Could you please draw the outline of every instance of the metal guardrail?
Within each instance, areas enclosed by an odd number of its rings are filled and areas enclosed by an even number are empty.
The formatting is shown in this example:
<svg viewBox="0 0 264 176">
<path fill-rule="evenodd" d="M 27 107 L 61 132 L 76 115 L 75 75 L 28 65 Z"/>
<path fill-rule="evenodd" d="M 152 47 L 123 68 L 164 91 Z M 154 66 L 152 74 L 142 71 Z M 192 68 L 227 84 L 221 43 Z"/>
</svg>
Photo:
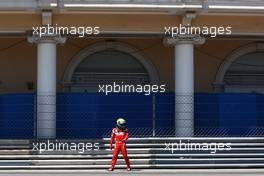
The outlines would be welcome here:
<svg viewBox="0 0 264 176">
<path fill-rule="evenodd" d="M 264 168 L 264 160 L 263 156 L 264 147 L 263 138 L 255 138 L 191 138 L 187 139 L 177 138 L 130 138 L 127 144 L 128 152 L 133 169 L 160 169 L 165 168 L 169 169 L 196 168 L 194 169 L 201 168 L 211 169 L 220 168 L 247 168 Z M 108 143 L 108 138 L 95 141 L 100 143 L 100 150 L 87 150 L 79 154 L 77 149 L 63 151 L 59 150 L 46 150 L 41 153 L 36 151 L 35 153 L 29 152 L 32 148 L 26 147 L 27 141 L 24 142 L 25 148 L 20 149 L 4 148 L 0 146 L 0 155 L 1 159 L 0 166 L 1 169 L 71 169 L 105 169 L 109 167 L 112 156 Z M 174 147 L 174 153 L 171 153 L 171 150 L 165 150 L 166 142 L 179 143 L 181 139 L 184 145 L 188 142 L 202 145 L 206 143 L 211 144 L 220 144 L 227 143 L 231 146 L 230 150 L 218 150 L 214 153 L 211 152 L 216 148 L 201 150 L 194 148 L 191 150 L 178 150 Z M 88 140 L 53 140 L 52 142 L 76 142 L 93 142 Z M 117 165 L 117 168 L 125 168 L 124 162 L 119 158 Z"/>
<path fill-rule="evenodd" d="M 24 0 L 19 0 L 19 2 L 16 0 L 0 0 L 0 10 L 15 10 L 19 11 L 23 10 L 25 11 L 29 10 L 48 9 L 58 9 L 60 10 L 65 9 L 72 10 L 80 8 L 84 10 L 88 8 L 98 9 L 128 9 L 126 8 L 133 9 L 153 10 L 157 11 L 162 10 L 166 10 L 170 13 L 172 9 L 176 9 L 180 11 L 187 10 L 194 10 L 208 12 L 217 11 L 228 12 L 245 12 L 245 13 L 264 10 L 261 6 L 264 6 L 264 2 L 261 0 L 242 1 L 240 0 L 205 0 L 207 1 L 199 0 L 99 0 L 85 0 L 81 1 L 77 0 Z"/>
</svg>

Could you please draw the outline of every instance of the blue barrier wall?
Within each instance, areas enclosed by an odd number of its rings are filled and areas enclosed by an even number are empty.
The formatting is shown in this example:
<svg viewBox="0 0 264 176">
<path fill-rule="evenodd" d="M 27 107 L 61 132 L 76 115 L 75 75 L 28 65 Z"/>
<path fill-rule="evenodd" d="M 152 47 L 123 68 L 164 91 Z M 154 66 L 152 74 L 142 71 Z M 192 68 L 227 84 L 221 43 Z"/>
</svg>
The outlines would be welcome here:
<svg viewBox="0 0 264 176">
<path fill-rule="evenodd" d="M 155 107 L 156 105 L 155 117 L 156 121 L 155 122 L 156 136 L 162 136 L 166 135 L 173 136 L 174 134 L 174 127 L 175 123 L 174 116 L 175 113 L 174 94 L 156 94 L 155 97 Z"/>
<path fill-rule="evenodd" d="M 3 139 L 14 139 L 29 138 L 33 138 L 34 128 L 34 98 L 33 94 L 3 94 L 5 95 L 0 95 L 0 138 Z"/>
<path fill-rule="evenodd" d="M 252 128 L 252 130 L 258 125 L 257 122 L 257 116 L 256 118 L 257 110 L 256 95 L 252 94 L 253 95 L 247 94 L 242 95 L 240 94 L 220 94 L 218 99 L 219 111 L 219 126 L 224 130 L 230 135 L 246 135 Z"/>
<path fill-rule="evenodd" d="M 219 107 L 219 99 L 218 101 L 219 95 L 217 94 L 196 94 L 194 99 L 195 105 L 195 112 L 194 116 L 195 122 L 195 133 L 198 135 L 208 135 L 205 133 L 210 133 L 210 135 L 218 135 L 219 124 L 219 112 L 220 114 Z"/>
<path fill-rule="evenodd" d="M 120 117 L 124 117 L 128 122 L 131 135 L 139 135 L 143 133 L 146 135 L 151 135 L 151 128 L 147 128 L 152 126 L 152 97 L 143 95 L 135 94 L 126 94 L 110 95 L 90 94 L 77 93 L 71 94 L 63 93 L 58 95 L 57 118 L 57 138 L 80 138 L 87 137 L 85 138 L 100 137 L 109 137 L 112 127 L 115 127 L 115 122 L 116 118 Z M 140 127 L 142 131 L 137 131 Z"/>
<path fill-rule="evenodd" d="M 115 119 L 118 117 L 123 117 L 127 119 L 131 136 L 151 136 L 154 124 L 156 136 L 174 136 L 174 112 L 175 108 L 174 101 L 174 94 L 170 93 L 164 94 L 156 94 L 155 97 L 136 94 L 114 94 L 106 96 L 101 94 L 75 93 L 59 93 L 57 97 L 57 138 L 94 138 L 110 136 L 111 128 L 115 126 Z M 195 136 L 264 136 L 264 95 L 256 94 L 204 94 L 200 93 L 195 95 Z M 34 120 L 35 116 L 34 105 L 34 94 L 6 94 L 0 96 L 0 138 L 20 139 L 21 138 L 34 138 Z M 155 118 L 155 122 L 153 125 L 153 118 Z"/>
</svg>

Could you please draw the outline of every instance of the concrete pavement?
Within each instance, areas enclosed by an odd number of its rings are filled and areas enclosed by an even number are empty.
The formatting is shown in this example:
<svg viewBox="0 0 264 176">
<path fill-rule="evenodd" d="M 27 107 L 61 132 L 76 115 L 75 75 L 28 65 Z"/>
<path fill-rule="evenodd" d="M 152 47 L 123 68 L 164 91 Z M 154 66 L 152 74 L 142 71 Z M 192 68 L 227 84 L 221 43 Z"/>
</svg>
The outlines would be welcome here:
<svg viewBox="0 0 264 176">
<path fill-rule="evenodd" d="M 168 169 L 162 169 L 156 170 L 158 169 L 152 169 L 142 170 L 136 169 L 130 172 L 126 172 L 125 170 L 116 170 L 113 172 L 109 172 L 106 170 L 2 170 L 0 171 L 0 175 L 11 176 L 26 176 L 24 175 L 33 176 L 50 176 L 52 173 L 52 176 L 94 176 L 117 175 L 128 175 L 147 176 L 151 175 L 160 176 L 166 175 L 189 176 L 263 176 L 264 174 L 264 168 L 262 169 L 176 169 L 172 170 Z"/>
</svg>

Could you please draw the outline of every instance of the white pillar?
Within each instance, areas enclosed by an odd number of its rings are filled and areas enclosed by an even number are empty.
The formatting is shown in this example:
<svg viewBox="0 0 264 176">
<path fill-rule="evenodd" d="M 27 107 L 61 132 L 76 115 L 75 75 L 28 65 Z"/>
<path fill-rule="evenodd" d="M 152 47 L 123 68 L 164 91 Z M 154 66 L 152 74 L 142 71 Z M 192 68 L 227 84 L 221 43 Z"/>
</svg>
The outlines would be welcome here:
<svg viewBox="0 0 264 176">
<path fill-rule="evenodd" d="M 45 36 L 45 38 L 41 38 L 37 36 L 33 36 L 28 38 L 29 42 L 33 43 L 37 43 L 37 138 L 56 138 L 56 79 L 56 44 L 65 42 L 65 38 L 57 36 Z"/>
<path fill-rule="evenodd" d="M 194 132 L 194 105 L 194 80 L 193 49 L 193 43 L 180 43 L 180 42 L 175 45 L 175 117 L 176 115 L 175 122 L 175 132 L 176 136 L 183 137 L 188 137 L 193 136 Z"/>
<path fill-rule="evenodd" d="M 166 44 L 173 44 L 175 47 L 175 106 L 175 135 L 178 137 L 192 137 L 194 134 L 194 44 L 200 44 L 204 43 L 205 39 L 197 35 L 180 35 L 174 38 L 166 38 Z"/>
</svg>

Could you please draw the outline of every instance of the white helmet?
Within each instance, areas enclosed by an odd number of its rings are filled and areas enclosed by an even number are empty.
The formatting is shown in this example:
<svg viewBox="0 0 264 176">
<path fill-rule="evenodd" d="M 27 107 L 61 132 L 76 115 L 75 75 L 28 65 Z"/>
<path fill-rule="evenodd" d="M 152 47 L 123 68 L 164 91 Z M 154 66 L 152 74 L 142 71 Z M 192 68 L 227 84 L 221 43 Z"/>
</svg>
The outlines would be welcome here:
<svg viewBox="0 0 264 176">
<path fill-rule="evenodd" d="M 118 118 L 116 121 L 117 127 L 121 128 L 125 128 L 126 120 L 122 118 Z"/>
</svg>

